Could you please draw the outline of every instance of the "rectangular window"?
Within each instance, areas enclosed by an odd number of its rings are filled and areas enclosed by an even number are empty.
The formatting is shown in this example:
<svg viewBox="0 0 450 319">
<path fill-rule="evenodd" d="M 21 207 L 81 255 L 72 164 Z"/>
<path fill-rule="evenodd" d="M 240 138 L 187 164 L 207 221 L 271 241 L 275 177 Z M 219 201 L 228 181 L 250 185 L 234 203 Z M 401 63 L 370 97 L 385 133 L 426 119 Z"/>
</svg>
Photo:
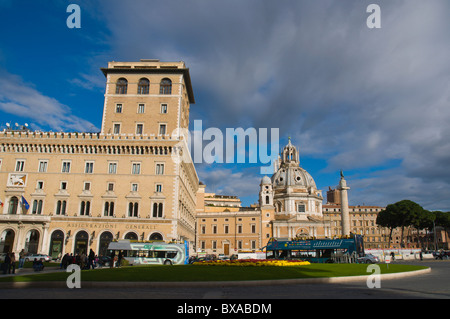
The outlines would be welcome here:
<svg viewBox="0 0 450 319">
<path fill-rule="evenodd" d="M 140 163 L 132 163 L 132 174 L 140 174 Z"/>
<path fill-rule="evenodd" d="M 164 175 L 164 164 L 156 164 L 156 174 L 159 175 Z"/>
<path fill-rule="evenodd" d="M 60 189 L 62 190 L 66 190 L 67 188 L 67 182 L 61 182 Z"/>
<path fill-rule="evenodd" d="M 162 114 L 166 114 L 168 109 L 168 108 L 167 104 L 161 104 L 161 112 Z"/>
<path fill-rule="evenodd" d="M 156 192 L 161 193 L 162 191 L 162 184 L 156 184 Z"/>
<path fill-rule="evenodd" d="M 143 124 L 137 124 L 136 127 L 136 134 L 138 135 L 142 135 L 143 133 Z"/>
<path fill-rule="evenodd" d="M 242 232 L 242 225 L 238 224 L 240 225 L 237 225 L 237 233 L 241 234 Z"/>
<path fill-rule="evenodd" d="M 47 172 L 48 162 L 49 161 L 39 161 L 39 165 L 38 172 Z"/>
<path fill-rule="evenodd" d="M 93 167 L 94 163 L 92 162 L 86 162 L 85 165 L 85 173 L 88 174 L 92 174 L 93 172 Z"/>
<path fill-rule="evenodd" d="M 138 184 L 136 183 L 132 183 L 131 186 L 131 191 L 136 192 L 138 191 Z"/>
<path fill-rule="evenodd" d="M 122 113 L 122 104 L 116 104 L 116 113 Z"/>
<path fill-rule="evenodd" d="M 145 104 L 139 104 L 138 107 L 138 113 L 145 113 Z"/>
<path fill-rule="evenodd" d="M 227 234 L 229 233 L 229 225 L 224 225 L 224 233 Z"/>
<path fill-rule="evenodd" d="M 114 191 L 114 183 L 108 183 L 107 186 L 107 190 L 110 191 Z"/>
<path fill-rule="evenodd" d="M 206 226 L 205 225 L 201 225 L 201 234 L 206 234 Z"/>
<path fill-rule="evenodd" d="M 166 133 L 166 129 L 167 125 L 165 124 L 160 124 L 159 129 L 159 135 L 165 135 Z"/>
<path fill-rule="evenodd" d="M 117 163 L 109 163 L 108 172 L 110 174 L 116 174 L 117 172 Z"/>
<path fill-rule="evenodd" d="M 217 234 L 217 225 L 212 225 L 212 232 L 213 234 Z"/>
<path fill-rule="evenodd" d="M 114 134 L 120 134 L 120 124 L 114 124 Z"/>
<path fill-rule="evenodd" d="M 90 182 L 85 182 L 84 185 L 84 189 L 82 190 L 89 191 L 90 189 L 90 184 L 91 186 Z"/>
<path fill-rule="evenodd" d="M 17 160 L 16 163 L 15 171 L 17 172 L 21 172 L 25 170 L 24 169 L 25 161 L 23 160 Z"/>
<path fill-rule="evenodd" d="M 305 204 L 298 204 L 298 212 L 303 213 L 305 212 Z"/>
<path fill-rule="evenodd" d="M 62 164 L 62 173 L 68 173 L 70 172 L 70 168 L 71 162 L 67 161 L 64 161 Z"/>
<path fill-rule="evenodd" d="M 44 185 L 44 182 L 42 181 L 38 181 L 37 184 L 37 188 L 38 190 L 42 190 Z"/>
<path fill-rule="evenodd" d="M 257 225 L 253 224 L 251 226 L 251 231 L 253 234 L 256 233 L 256 226 Z"/>
</svg>

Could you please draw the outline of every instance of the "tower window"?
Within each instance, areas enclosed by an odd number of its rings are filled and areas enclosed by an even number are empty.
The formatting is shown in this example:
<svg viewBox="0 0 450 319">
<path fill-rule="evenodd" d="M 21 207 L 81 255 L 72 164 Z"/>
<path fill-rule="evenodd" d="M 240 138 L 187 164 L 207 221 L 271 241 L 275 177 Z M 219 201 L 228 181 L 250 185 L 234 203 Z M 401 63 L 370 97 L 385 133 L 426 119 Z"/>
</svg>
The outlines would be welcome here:
<svg viewBox="0 0 450 319">
<path fill-rule="evenodd" d="M 116 86 L 116 94 L 127 94 L 127 90 L 128 82 L 125 78 L 121 78 L 117 81 Z"/>
<path fill-rule="evenodd" d="M 172 88 L 172 81 L 170 79 L 166 78 L 163 78 L 160 84 L 160 94 L 171 94 Z"/>
<path fill-rule="evenodd" d="M 149 84 L 150 84 L 148 79 L 144 78 L 143 78 L 139 80 L 138 87 L 138 94 L 149 94 Z"/>
</svg>

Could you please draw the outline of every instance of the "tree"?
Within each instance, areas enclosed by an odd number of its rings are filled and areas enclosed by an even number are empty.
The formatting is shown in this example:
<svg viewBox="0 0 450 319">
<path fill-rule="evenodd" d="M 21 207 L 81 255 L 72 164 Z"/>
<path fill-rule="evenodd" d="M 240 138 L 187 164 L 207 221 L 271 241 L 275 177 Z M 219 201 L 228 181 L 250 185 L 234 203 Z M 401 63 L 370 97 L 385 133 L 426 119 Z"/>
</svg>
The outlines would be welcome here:
<svg viewBox="0 0 450 319">
<path fill-rule="evenodd" d="M 387 227 L 390 229 L 389 242 L 389 247 L 391 242 L 392 234 L 394 228 L 401 227 L 401 247 L 404 247 L 404 228 L 410 226 L 419 221 L 423 213 L 423 208 L 418 204 L 412 201 L 408 200 L 403 200 L 396 203 L 387 205 L 386 209 L 380 212 L 377 218 L 377 224 L 383 227 Z"/>
<path fill-rule="evenodd" d="M 388 205 L 385 210 L 380 211 L 377 217 L 376 222 L 379 226 L 388 228 L 390 232 L 389 231 L 389 236 L 388 247 L 390 247 L 392 238 L 392 233 L 395 228 L 398 227 L 396 217 L 393 213 L 393 209 L 389 206 L 393 206 L 392 205 Z"/>
<path fill-rule="evenodd" d="M 423 210 L 418 217 L 414 220 L 413 221 L 413 225 L 418 231 L 421 230 L 425 229 L 426 231 L 427 249 L 428 247 L 428 231 L 434 230 L 433 229 L 434 222 L 436 218 L 436 212 L 431 212 L 427 210 Z M 421 246 L 423 249 L 423 244 L 421 241 Z"/>
</svg>

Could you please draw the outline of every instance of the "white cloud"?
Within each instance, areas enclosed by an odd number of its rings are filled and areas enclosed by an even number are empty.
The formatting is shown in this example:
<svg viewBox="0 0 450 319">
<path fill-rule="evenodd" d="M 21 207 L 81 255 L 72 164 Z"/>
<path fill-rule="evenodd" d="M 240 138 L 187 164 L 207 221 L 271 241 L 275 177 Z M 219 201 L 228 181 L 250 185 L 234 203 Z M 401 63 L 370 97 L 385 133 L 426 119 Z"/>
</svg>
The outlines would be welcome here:
<svg viewBox="0 0 450 319">
<path fill-rule="evenodd" d="M 23 118 L 28 121 L 36 122 L 33 128 L 43 127 L 58 131 L 93 131 L 97 130 L 93 124 L 89 122 L 71 114 L 70 107 L 61 103 L 55 99 L 47 96 L 38 91 L 31 85 L 26 83 L 19 77 L 0 70 L 0 110 L 6 113 Z"/>
</svg>

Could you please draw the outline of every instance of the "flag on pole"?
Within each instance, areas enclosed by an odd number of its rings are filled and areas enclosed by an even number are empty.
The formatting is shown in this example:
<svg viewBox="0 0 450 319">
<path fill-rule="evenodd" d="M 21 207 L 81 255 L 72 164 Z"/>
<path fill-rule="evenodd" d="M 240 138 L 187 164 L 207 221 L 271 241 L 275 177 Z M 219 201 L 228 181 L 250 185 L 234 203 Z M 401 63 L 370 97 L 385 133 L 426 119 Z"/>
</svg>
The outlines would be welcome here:
<svg viewBox="0 0 450 319">
<path fill-rule="evenodd" d="M 25 198 L 22 196 L 22 205 L 24 205 L 27 210 L 29 209 L 29 205 Z"/>
</svg>

